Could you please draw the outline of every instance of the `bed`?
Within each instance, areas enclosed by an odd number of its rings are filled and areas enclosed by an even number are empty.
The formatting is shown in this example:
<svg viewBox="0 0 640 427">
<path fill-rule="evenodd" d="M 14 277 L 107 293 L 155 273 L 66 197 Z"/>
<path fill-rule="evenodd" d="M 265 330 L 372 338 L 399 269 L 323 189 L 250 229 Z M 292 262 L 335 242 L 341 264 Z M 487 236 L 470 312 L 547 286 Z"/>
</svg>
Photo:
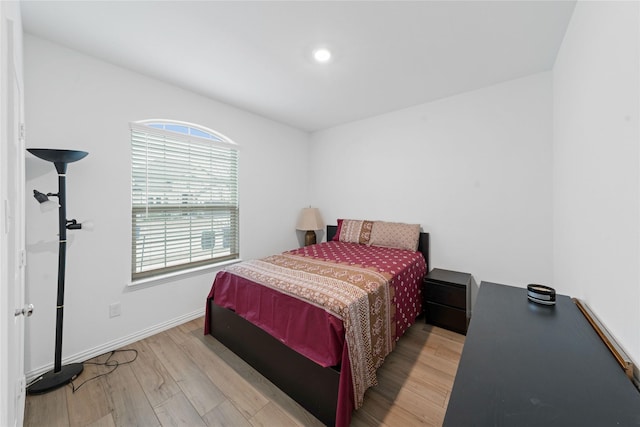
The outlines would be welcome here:
<svg viewBox="0 0 640 427">
<path fill-rule="evenodd" d="M 417 224 L 417 248 L 408 249 L 413 241 L 405 248 L 376 246 L 381 237 L 371 229 L 385 230 L 397 237 L 393 227 L 405 224 L 352 220 L 338 220 L 338 226 L 327 226 L 327 242 L 309 246 L 262 259 L 239 263 L 217 273 L 207 300 L 205 330 L 248 363 L 325 424 L 340 427 L 349 425 L 352 411 L 360 406 L 367 388 L 376 384 L 375 372 L 395 343 L 422 311 L 422 279 L 428 270 L 429 252 L 429 234 L 420 232 Z M 359 299 L 365 305 L 334 308 L 342 294 L 326 295 L 316 287 L 327 285 L 342 289 L 342 280 L 361 281 L 374 291 Z M 298 295 L 299 281 L 305 285 L 304 297 Z"/>
</svg>

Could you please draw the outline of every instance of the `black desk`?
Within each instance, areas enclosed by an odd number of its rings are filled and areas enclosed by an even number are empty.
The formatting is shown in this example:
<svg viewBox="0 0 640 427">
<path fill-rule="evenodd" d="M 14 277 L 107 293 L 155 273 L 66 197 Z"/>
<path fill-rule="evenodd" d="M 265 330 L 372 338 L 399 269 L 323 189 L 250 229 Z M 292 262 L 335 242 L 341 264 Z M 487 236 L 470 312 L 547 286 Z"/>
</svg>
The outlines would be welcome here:
<svg viewBox="0 0 640 427">
<path fill-rule="evenodd" d="M 482 282 L 468 332 L 444 422 L 444 426 L 597 426 L 640 425 L 640 394 L 582 314 L 568 296 L 558 296 L 556 306 L 543 306 L 527 301 L 526 289 Z"/>
</svg>

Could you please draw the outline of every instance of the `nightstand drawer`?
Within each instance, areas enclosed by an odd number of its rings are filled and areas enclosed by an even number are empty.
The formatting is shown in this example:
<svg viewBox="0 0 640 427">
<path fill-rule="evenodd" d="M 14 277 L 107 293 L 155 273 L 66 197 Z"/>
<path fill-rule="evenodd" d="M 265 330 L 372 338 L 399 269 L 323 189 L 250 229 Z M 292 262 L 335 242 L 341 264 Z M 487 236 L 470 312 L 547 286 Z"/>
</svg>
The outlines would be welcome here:
<svg viewBox="0 0 640 427">
<path fill-rule="evenodd" d="M 437 326 L 443 327 L 453 331 L 461 333 L 466 335 L 468 324 L 468 319 L 465 310 L 460 309 L 447 306 L 431 302 L 426 302 L 426 314 L 427 322 Z"/>
<path fill-rule="evenodd" d="M 467 305 L 467 291 L 465 286 L 457 286 L 450 284 L 445 285 L 427 280 L 425 283 L 425 297 L 428 302 L 433 302 L 450 306 L 465 310 Z"/>
</svg>

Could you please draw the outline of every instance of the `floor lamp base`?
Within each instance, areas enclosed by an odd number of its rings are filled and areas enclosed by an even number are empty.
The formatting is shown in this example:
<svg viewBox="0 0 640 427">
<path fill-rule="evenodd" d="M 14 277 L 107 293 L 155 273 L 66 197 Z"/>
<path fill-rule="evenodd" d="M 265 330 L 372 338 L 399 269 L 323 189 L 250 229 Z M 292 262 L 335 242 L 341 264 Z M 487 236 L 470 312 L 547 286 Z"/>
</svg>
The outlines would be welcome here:
<svg viewBox="0 0 640 427">
<path fill-rule="evenodd" d="M 27 388 L 27 394 L 42 394 L 54 390 L 67 384 L 77 377 L 83 370 L 83 363 L 74 363 L 72 364 L 64 365 L 59 372 L 55 372 L 52 370 L 42 375 L 42 378 Z"/>
</svg>

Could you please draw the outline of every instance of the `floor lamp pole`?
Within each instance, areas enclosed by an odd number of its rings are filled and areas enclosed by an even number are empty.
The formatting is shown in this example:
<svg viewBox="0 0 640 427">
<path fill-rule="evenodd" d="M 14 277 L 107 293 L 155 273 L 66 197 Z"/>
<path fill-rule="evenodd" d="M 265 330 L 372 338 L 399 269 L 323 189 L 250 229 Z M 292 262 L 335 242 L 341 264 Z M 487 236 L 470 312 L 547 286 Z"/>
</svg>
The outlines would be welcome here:
<svg viewBox="0 0 640 427">
<path fill-rule="evenodd" d="M 58 173 L 58 194 L 47 194 L 58 197 L 59 210 L 59 242 L 56 322 L 54 369 L 44 374 L 27 388 L 28 394 L 39 394 L 46 393 L 69 383 L 83 371 L 83 363 L 75 363 L 62 366 L 62 344 L 66 263 L 67 227 L 72 224 L 75 229 L 80 228 L 74 219 L 70 223 L 66 218 L 66 169 L 68 163 L 84 158 L 88 153 L 81 151 L 45 149 L 27 149 L 33 154 L 42 159 L 53 162 Z"/>
<path fill-rule="evenodd" d="M 61 373 L 62 364 L 61 362 L 62 346 L 64 303 L 65 272 L 66 268 L 66 177 L 64 173 L 59 174 L 58 178 L 59 188 L 58 194 L 59 204 L 59 246 L 58 269 L 57 295 L 56 314 L 56 329 L 55 348 L 54 373 Z"/>
</svg>

